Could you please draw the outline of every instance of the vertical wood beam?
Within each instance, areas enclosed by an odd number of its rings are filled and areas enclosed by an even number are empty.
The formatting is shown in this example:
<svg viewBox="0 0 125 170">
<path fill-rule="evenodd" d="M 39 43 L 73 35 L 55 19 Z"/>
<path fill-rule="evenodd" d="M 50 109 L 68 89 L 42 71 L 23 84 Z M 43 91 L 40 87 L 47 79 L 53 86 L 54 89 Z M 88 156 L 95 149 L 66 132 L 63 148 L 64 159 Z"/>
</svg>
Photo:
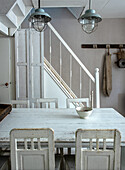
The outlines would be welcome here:
<svg viewBox="0 0 125 170">
<path fill-rule="evenodd" d="M 82 68 L 80 66 L 80 99 L 82 95 Z"/>
<path fill-rule="evenodd" d="M 19 97 L 19 67 L 17 66 L 18 58 L 18 47 L 19 49 L 18 44 L 18 30 L 15 35 L 15 69 L 16 77 L 15 75 L 16 79 L 16 99 L 20 98 Z"/>
<path fill-rule="evenodd" d="M 70 55 L 70 93 L 71 95 L 72 83 L 72 55 Z"/>
<path fill-rule="evenodd" d="M 96 108 L 100 108 L 100 92 L 99 79 L 99 69 L 97 67 L 95 70 L 95 76 L 96 90 Z"/>
<path fill-rule="evenodd" d="M 62 75 L 62 43 L 60 41 L 60 81 L 61 83 Z"/>
<path fill-rule="evenodd" d="M 41 85 L 40 89 L 41 87 L 40 92 L 41 90 L 40 95 L 41 96 L 39 97 L 44 98 L 44 32 L 40 33 L 40 63 L 42 64 L 40 68 L 41 70 L 41 74 L 40 79 L 41 77 L 40 81 Z"/>
</svg>

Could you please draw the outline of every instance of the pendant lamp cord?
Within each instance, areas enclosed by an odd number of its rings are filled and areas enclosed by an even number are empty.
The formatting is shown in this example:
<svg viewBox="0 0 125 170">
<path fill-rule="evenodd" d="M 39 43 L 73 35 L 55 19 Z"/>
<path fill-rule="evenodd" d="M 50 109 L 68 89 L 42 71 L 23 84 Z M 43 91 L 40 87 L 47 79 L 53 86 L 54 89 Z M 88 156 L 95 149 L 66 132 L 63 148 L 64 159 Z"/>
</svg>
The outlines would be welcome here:
<svg viewBox="0 0 125 170">
<path fill-rule="evenodd" d="M 38 8 L 40 8 L 40 0 L 38 0 Z"/>
<path fill-rule="evenodd" d="M 91 9 L 91 0 L 89 0 L 89 9 Z"/>
</svg>

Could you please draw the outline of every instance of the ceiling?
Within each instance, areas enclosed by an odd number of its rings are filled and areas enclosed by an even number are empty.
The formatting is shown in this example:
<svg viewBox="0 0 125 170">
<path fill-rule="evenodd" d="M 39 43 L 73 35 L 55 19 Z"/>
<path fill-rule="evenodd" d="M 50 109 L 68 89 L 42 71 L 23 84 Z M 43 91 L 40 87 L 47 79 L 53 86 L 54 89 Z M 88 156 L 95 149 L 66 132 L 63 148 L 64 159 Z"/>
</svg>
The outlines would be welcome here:
<svg viewBox="0 0 125 170">
<path fill-rule="evenodd" d="M 92 2 L 92 8 L 96 10 L 102 17 L 103 18 L 125 18 L 125 0 L 91 0 Z M 85 10 L 88 9 L 88 0 L 57 0 L 41 0 L 41 7 L 85 7 Z M 23 0 L 25 4 L 25 5 L 29 6 L 33 5 L 36 9 L 38 6 L 38 0 Z"/>
</svg>

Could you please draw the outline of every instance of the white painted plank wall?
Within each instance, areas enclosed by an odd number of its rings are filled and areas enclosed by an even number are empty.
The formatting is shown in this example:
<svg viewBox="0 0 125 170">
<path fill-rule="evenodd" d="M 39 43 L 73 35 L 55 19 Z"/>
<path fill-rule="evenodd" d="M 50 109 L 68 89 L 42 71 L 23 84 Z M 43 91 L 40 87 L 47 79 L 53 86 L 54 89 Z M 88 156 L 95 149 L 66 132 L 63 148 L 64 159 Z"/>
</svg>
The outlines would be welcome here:
<svg viewBox="0 0 125 170">
<path fill-rule="evenodd" d="M 43 97 L 43 81 L 42 83 L 43 71 L 42 67 L 43 65 L 43 53 L 41 49 L 44 47 L 42 47 L 43 43 L 43 33 L 39 33 L 35 31 L 30 29 L 30 30 L 21 29 L 16 32 L 15 39 L 15 55 L 16 75 L 16 99 L 30 99 L 30 101 L 35 98 L 39 98 Z"/>
</svg>

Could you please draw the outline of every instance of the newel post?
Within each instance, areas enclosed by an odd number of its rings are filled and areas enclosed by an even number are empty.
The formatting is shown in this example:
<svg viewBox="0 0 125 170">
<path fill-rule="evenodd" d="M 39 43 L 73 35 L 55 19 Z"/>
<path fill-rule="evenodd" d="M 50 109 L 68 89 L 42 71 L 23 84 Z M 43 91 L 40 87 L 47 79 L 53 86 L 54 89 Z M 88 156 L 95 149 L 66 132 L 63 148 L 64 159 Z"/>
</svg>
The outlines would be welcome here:
<svg viewBox="0 0 125 170">
<path fill-rule="evenodd" d="M 99 68 L 96 68 L 95 71 L 95 77 L 96 91 L 96 108 L 100 108 L 100 92 L 99 79 Z"/>
</svg>

